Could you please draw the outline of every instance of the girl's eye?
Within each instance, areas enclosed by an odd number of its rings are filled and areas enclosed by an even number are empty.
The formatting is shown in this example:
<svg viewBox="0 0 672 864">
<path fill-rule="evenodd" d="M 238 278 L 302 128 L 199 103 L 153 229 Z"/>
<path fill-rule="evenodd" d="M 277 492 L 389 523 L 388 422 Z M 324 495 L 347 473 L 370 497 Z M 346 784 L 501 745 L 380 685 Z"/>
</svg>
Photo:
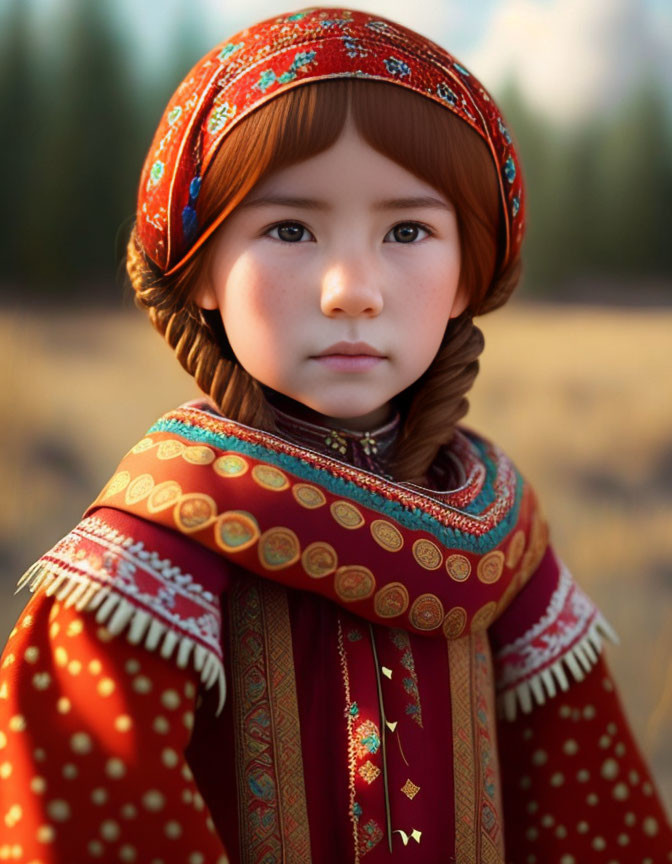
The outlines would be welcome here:
<svg viewBox="0 0 672 864">
<path fill-rule="evenodd" d="M 294 243 L 301 242 L 305 236 L 309 234 L 308 229 L 299 223 L 291 222 L 285 222 L 274 226 L 267 232 L 268 235 L 287 243 Z M 273 232 L 277 232 L 277 235 L 273 235 Z"/>
<path fill-rule="evenodd" d="M 424 232 L 428 237 L 432 233 L 426 228 L 418 223 L 410 222 L 400 223 L 392 228 L 385 239 L 392 234 L 395 242 L 408 244 L 412 243 L 418 239 L 418 232 Z"/>
</svg>

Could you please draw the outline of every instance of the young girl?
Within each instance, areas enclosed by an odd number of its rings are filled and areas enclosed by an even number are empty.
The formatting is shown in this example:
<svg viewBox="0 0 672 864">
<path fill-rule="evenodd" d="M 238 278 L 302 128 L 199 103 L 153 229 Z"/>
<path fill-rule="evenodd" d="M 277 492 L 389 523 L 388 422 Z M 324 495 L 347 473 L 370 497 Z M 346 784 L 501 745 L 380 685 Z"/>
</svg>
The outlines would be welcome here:
<svg viewBox="0 0 672 864">
<path fill-rule="evenodd" d="M 136 224 L 128 246 L 128 272 L 138 300 L 205 395 L 162 416 L 129 452 L 79 524 L 24 575 L 34 594 L 5 647 L 0 680 L 0 859 L 33 862 L 293 862 L 563 862 L 660 862 L 672 860 L 672 837 L 650 777 L 627 725 L 600 647 L 610 628 L 555 555 L 535 494 L 507 456 L 490 440 L 460 424 L 484 340 L 472 319 L 505 303 L 518 281 L 524 210 L 520 167 L 509 131 L 490 96 L 470 73 L 438 45 L 390 21 L 347 9 L 312 8 L 264 21 L 214 48 L 185 77 L 163 115 L 141 177 Z"/>
</svg>

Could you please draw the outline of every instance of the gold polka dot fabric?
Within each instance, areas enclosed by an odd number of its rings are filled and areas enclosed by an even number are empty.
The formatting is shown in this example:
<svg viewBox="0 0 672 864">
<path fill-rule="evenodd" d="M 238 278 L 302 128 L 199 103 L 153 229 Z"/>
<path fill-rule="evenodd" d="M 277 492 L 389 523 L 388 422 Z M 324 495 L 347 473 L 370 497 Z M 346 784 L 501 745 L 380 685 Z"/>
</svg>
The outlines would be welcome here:
<svg viewBox="0 0 672 864">
<path fill-rule="evenodd" d="M 671 860 L 672 848 L 670 828 L 650 775 L 627 723 L 606 661 L 601 658 L 583 680 L 529 715 L 520 715 L 514 723 L 504 722 L 499 726 L 500 750 L 508 857 L 511 861 L 541 864 L 552 861 L 564 864 L 666 862 Z"/>
<path fill-rule="evenodd" d="M 199 676 L 119 638 L 112 639 L 91 615 L 80 613 L 39 592 L 34 596 L 15 626 L 0 664 L 0 860 L 48 864 L 103 861 L 108 862 L 226 862 L 228 858 L 196 786 L 185 755 L 192 732 Z"/>
</svg>

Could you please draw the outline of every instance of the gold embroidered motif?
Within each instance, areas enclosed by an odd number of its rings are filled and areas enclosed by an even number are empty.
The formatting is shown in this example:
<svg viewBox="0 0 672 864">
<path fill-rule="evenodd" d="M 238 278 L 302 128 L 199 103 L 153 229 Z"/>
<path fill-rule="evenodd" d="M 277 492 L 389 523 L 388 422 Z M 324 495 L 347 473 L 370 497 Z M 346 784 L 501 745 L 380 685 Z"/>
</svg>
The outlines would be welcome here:
<svg viewBox="0 0 672 864">
<path fill-rule="evenodd" d="M 431 570 L 436 570 L 441 566 L 443 559 L 442 553 L 437 545 L 431 541 L 426 539 L 419 539 L 414 542 L 412 549 L 413 555 L 415 559 L 424 569 Z"/>
<path fill-rule="evenodd" d="M 374 601 L 374 607 L 376 614 L 383 618 L 395 617 L 404 613 L 408 607 L 409 603 L 409 596 L 406 588 L 401 582 L 392 582 L 382 587 L 376 594 Z"/>
<path fill-rule="evenodd" d="M 245 511 L 226 511 L 218 516 L 214 524 L 215 539 L 218 545 L 224 550 L 230 552 L 237 552 L 249 548 L 260 538 L 260 531 L 257 521 L 251 514 Z"/>
<path fill-rule="evenodd" d="M 154 487 L 149 496 L 147 503 L 147 507 L 150 513 L 156 513 L 175 505 L 182 494 L 182 489 L 179 483 L 173 480 L 167 480 L 160 483 Z"/>
<path fill-rule="evenodd" d="M 380 769 L 369 760 L 368 760 L 359 767 L 358 772 L 363 779 L 369 784 L 376 780 L 381 773 Z"/>
<path fill-rule="evenodd" d="M 365 523 L 364 517 L 357 507 L 349 502 L 342 500 L 332 502 L 330 509 L 333 517 L 338 524 L 348 529 L 356 529 L 362 527 Z"/>
<path fill-rule="evenodd" d="M 333 573 L 336 569 L 338 562 L 337 554 L 334 548 L 328 543 L 321 541 L 316 541 L 307 546 L 301 557 L 302 565 L 306 573 L 313 578 L 322 578 Z"/>
<path fill-rule="evenodd" d="M 506 559 L 506 563 L 509 568 L 515 568 L 520 560 L 524 550 L 525 544 L 525 534 L 523 530 L 518 530 L 515 533 L 509 545 Z"/>
<path fill-rule="evenodd" d="M 493 619 L 496 612 L 497 606 L 496 601 L 490 601 L 480 608 L 474 615 L 471 622 L 471 631 L 485 630 L 489 626 Z"/>
<path fill-rule="evenodd" d="M 292 486 L 292 493 L 296 501 L 302 506 L 308 509 L 316 509 L 326 504 L 326 497 L 320 488 L 312 485 L 303 483 L 297 483 Z"/>
<path fill-rule="evenodd" d="M 375 589 L 375 578 L 373 574 L 368 568 L 356 565 L 339 567 L 336 573 L 334 587 L 337 594 L 343 601 L 350 602 L 365 599 L 371 596 Z"/>
<path fill-rule="evenodd" d="M 478 579 L 485 584 L 493 584 L 499 580 L 503 572 L 505 556 L 501 550 L 494 550 L 481 558 L 478 563 L 477 570 Z"/>
<path fill-rule="evenodd" d="M 161 460 L 169 460 L 180 456 L 183 452 L 186 445 L 183 443 L 174 439 L 167 439 L 159 443 L 157 450 L 156 457 Z"/>
<path fill-rule="evenodd" d="M 417 629 L 427 631 L 435 629 L 441 625 L 444 617 L 444 610 L 443 605 L 440 599 L 434 595 L 429 593 L 418 596 L 413 604 L 409 613 L 409 619 L 412 625 Z"/>
<path fill-rule="evenodd" d="M 467 614 L 465 608 L 457 606 L 450 610 L 445 617 L 443 624 L 443 632 L 447 639 L 455 639 L 461 636 L 465 627 L 467 619 Z"/>
<path fill-rule="evenodd" d="M 137 503 L 147 497 L 152 490 L 155 482 L 151 474 L 145 473 L 135 478 L 126 489 L 125 498 L 125 502 L 131 505 Z"/>
<path fill-rule="evenodd" d="M 145 437 L 140 441 L 131 449 L 130 453 L 135 454 L 139 454 L 149 449 L 154 445 L 154 440 L 150 437 Z"/>
<path fill-rule="evenodd" d="M 471 575 L 471 564 L 469 560 L 466 556 L 459 554 L 451 554 L 446 560 L 446 569 L 451 578 L 459 582 L 465 581 Z"/>
<path fill-rule="evenodd" d="M 416 829 L 412 829 L 409 835 L 404 831 L 400 829 L 396 829 L 393 833 L 400 833 L 402 841 L 405 847 L 408 843 L 411 838 L 412 839 L 419 844 L 421 841 L 422 832 Z"/>
<path fill-rule="evenodd" d="M 208 495 L 197 493 L 189 493 L 182 496 L 174 510 L 174 519 L 181 532 L 188 533 L 203 529 L 216 515 L 217 511 L 216 502 Z"/>
<path fill-rule="evenodd" d="M 234 478 L 244 475 L 249 469 L 249 465 L 246 460 L 236 454 L 226 454 L 216 459 L 212 467 L 218 475 L 225 478 Z"/>
<path fill-rule="evenodd" d="M 391 523 L 385 520 L 377 519 L 372 522 L 370 527 L 371 533 L 375 541 L 383 548 L 393 552 L 400 551 L 404 544 L 403 536 L 399 530 Z"/>
<path fill-rule="evenodd" d="M 420 790 L 420 787 L 415 784 L 408 778 L 403 786 L 402 786 L 400 791 L 404 794 L 411 800 L 415 797 Z"/>
<path fill-rule="evenodd" d="M 273 466 L 264 464 L 258 464 L 252 468 L 252 476 L 256 483 L 263 488 L 275 491 L 282 491 L 290 487 L 289 480 L 283 472 Z"/>
<path fill-rule="evenodd" d="M 283 527 L 274 527 L 264 532 L 259 539 L 258 555 L 261 563 L 266 569 L 272 570 L 286 568 L 298 561 L 300 556 L 300 545 L 297 535 L 291 529 Z"/>
<path fill-rule="evenodd" d="M 215 453 L 211 448 L 204 445 L 194 445 L 186 448 L 182 454 L 182 458 L 189 463 L 197 465 L 210 465 L 215 459 Z"/>
<path fill-rule="evenodd" d="M 107 488 L 100 498 L 104 500 L 124 490 L 128 485 L 130 481 L 130 475 L 128 471 L 123 471 L 114 475 L 109 482 Z"/>
</svg>

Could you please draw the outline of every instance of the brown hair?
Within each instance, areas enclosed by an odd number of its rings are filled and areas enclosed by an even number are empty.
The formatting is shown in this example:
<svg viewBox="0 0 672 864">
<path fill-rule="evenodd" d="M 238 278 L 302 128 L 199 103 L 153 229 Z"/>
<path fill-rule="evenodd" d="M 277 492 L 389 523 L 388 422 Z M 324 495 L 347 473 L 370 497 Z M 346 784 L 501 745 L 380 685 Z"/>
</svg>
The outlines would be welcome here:
<svg viewBox="0 0 672 864">
<path fill-rule="evenodd" d="M 482 333 L 472 318 L 504 305 L 515 287 L 521 270 L 518 256 L 502 270 L 503 224 L 496 171 L 487 145 L 466 123 L 446 109 L 402 87 L 383 82 L 344 78 L 315 82 L 286 91 L 245 117 L 225 138 L 204 175 L 199 201 L 199 223 L 204 229 L 222 214 L 230 214 L 259 182 L 274 171 L 323 152 L 337 140 L 350 110 L 356 128 L 369 145 L 444 193 L 457 210 L 461 250 L 461 280 L 470 296 L 467 310 L 449 322 L 440 348 L 428 371 L 396 398 L 402 417 L 402 429 L 389 470 L 398 481 L 422 483 L 440 447 L 451 441 L 456 423 L 468 412 L 467 394 L 479 370 L 478 357 L 485 346 Z M 142 253 L 133 230 L 128 244 L 127 269 L 138 307 L 146 309 L 153 324 L 175 351 L 179 361 L 227 418 L 271 432 L 276 428 L 261 385 L 238 364 L 229 344 L 218 310 L 200 310 L 193 301 L 193 292 L 208 264 L 213 245 L 209 239 L 177 272 L 166 278 Z"/>
</svg>

